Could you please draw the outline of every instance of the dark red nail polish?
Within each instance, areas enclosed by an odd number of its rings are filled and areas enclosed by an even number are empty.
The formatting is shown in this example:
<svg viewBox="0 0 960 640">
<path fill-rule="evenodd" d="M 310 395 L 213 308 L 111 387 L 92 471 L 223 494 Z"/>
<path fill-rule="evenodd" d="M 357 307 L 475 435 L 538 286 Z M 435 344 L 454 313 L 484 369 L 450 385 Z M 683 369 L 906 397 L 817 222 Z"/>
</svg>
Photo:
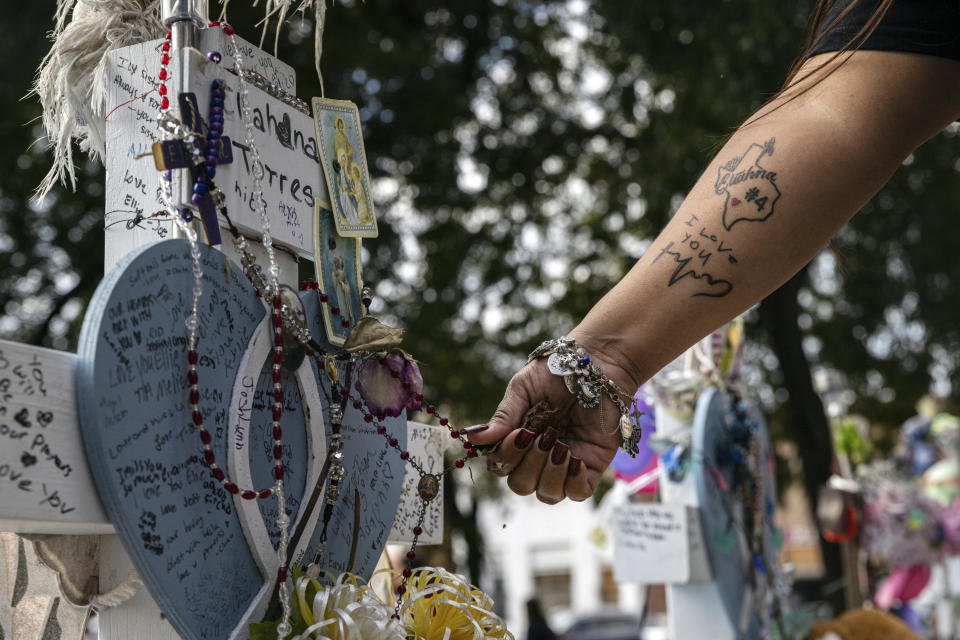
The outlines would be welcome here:
<svg viewBox="0 0 960 640">
<path fill-rule="evenodd" d="M 556 442 L 559 432 L 552 427 L 548 427 L 542 434 L 539 441 L 538 446 L 542 451 L 547 452 L 551 450 Z"/>
<path fill-rule="evenodd" d="M 579 458 L 571 455 L 568 465 L 568 476 L 573 476 L 577 475 L 580 469 L 583 461 Z"/>
<path fill-rule="evenodd" d="M 514 446 L 520 449 L 525 448 L 530 445 L 535 436 L 534 432 L 521 427 L 514 441 Z"/>
<path fill-rule="evenodd" d="M 470 435 L 480 433 L 489 429 L 489 424 L 481 424 L 468 427 L 460 430 L 462 434 Z"/>
<path fill-rule="evenodd" d="M 551 461 L 554 465 L 558 465 L 562 464 L 566 457 L 569 447 L 565 444 L 561 442 L 557 442 L 554 446 L 551 453 Z"/>
</svg>

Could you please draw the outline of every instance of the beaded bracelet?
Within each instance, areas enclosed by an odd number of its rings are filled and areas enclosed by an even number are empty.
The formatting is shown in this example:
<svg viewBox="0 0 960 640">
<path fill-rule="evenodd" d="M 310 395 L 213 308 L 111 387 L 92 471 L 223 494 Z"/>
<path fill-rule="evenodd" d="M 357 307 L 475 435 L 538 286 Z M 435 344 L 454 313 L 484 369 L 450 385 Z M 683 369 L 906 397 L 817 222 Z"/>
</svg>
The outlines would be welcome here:
<svg viewBox="0 0 960 640">
<path fill-rule="evenodd" d="M 573 338 L 562 336 L 560 338 L 544 341 L 528 355 L 528 363 L 536 359 L 546 357 L 548 371 L 563 378 L 568 391 L 577 398 L 578 404 L 584 408 L 600 407 L 601 432 L 611 434 L 619 430 L 621 442 L 620 449 L 635 458 L 639 451 L 639 444 L 642 434 L 641 430 L 632 417 L 630 409 L 622 398 L 629 397 L 614 381 L 605 375 L 600 367 L 592 362 L 585 349 L 579 346 Z M 605 431 L 602 398 L 605 393 L 617 408 L 619 416 L 617 429 L 611 431 Z"/>
</svg>

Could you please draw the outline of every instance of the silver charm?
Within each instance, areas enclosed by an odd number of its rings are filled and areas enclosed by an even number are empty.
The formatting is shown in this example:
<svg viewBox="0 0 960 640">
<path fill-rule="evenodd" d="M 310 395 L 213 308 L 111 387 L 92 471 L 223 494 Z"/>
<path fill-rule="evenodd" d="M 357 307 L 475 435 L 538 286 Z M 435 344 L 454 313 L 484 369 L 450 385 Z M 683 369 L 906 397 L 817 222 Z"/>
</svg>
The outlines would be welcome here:
<svg viewBox="0 0 960 640">
<path fill-rule="evenodd" d="M 550 354 L 547 360 L 547 365 L 548 369 L 552 374 L 560 376 L 567 376 L 576 373 L 564 360 L 558 353 L 555 352 Z"/>
</svg>

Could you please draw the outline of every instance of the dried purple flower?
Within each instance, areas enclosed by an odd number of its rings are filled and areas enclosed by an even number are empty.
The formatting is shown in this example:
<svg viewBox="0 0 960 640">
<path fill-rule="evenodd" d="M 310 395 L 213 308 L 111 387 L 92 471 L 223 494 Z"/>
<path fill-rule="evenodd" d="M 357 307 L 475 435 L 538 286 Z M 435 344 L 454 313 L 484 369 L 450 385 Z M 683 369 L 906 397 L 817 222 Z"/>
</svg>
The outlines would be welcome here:
<svg viewBox="0 0 960 640">
<path fill-rule="evenodd" d="M 366 360 L 360 371 L 357 390 L 370 412 L 380 418 L 387 416 L 398 417 L 405 408 L 413 410 L 419 408 L 423 381 L 419 368 L 415 361 L 399 349 L 395 349 L 382 358 L 373 357 Z"/>
</svg>

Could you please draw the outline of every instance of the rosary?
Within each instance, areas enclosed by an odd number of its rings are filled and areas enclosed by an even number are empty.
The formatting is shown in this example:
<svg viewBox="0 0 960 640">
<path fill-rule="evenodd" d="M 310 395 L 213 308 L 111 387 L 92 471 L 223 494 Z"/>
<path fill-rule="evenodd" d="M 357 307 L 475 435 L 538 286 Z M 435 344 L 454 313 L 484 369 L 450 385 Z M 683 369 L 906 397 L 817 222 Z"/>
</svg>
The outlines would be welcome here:
<svg viewBox="0 0 960 640">
<path fill-rule="evenodd" d="M 326 354 L 310 334 L 301 301 L 293 290 L 278 283 L 279 275 L 262 188 L 264 169 L 254 138 L 248 84 L 252 72 L 244 71 L 242 56 L 230 25 L 212 22 L 208 26 L 221 28 L 228 37 L 239 87 L 240 110 L 245 129 L 245 143 L 252 156 L 252 199 L 261 220 L 261 243 L 268 257 L 269 273 L 259 265 L 246 240 L 230 218 L 222 192 L 215 186 L 216 166 L 221 157 L 226 83 L 223 79 L 213 80 L 205 135 L 196 135 L 202 126 L 199 114 L 194 114 L 192 131 L 171 114 L 167 86 L 171 34 L 169 30 L 161 46 L 159 79 L 160 113 L 157 118 L 162 138 L 182 140 L 195 162 L 192 204 L 204 214 L 210 203 L 227 222 L 245 274 L 270 311 L 273 336 L 272 357 L 272 446 L 274 483 L 267 487 L 242 487 L 232 481 L 216 460 L 210 431 L 205 428 L 200 407 L 198 332 L 198 308 L 203 289 L 200 248 L 191 208 L 172 207 L 172 173 L 168 170 L 161 174 L 160 189 L 164 211 L 159 215 L 171 215 L 189 242 L 194 275 L 192 306 L 185 322 L 188 334 L 187 379 L 192 422 L 199 435 L 203 458 L 211 473 L 227 492 L 244 500 L 275 499 L 277 504 L 276 526 L 280 532 L 277 579 L 282 615 L 277 634 L 282 639 L 290 634 L 292 609 L 288 567 L 289 523 L 284 494 L 283 436 L 280 422 L 283 412 L 282 368 L 291 344 L 313 360 L 325 384 L 319 385 L 327 401 L 331 440 L 324 466 L 326 477 L 320 546 L 306 571 L 311 578 L 319 575 L 330 523 L 345 474 L 342 433 L 343 409 L 348 401 L 384 439 L 384 445 L 397 451 L 400 458 L 418 474 L 417 493 L 421 503 L 407 559 L 413 561 L 429 503 L 437 497 L 444 474 L 465 467 L 465 461 L 478 455 L 468 440 L 429 404 L 424 407 L 424 397 L 407 380 L 401 380 L 406 356 L 369 352 Z M 362 376 L 375 373 L 377 368 L 397 381 L 408 397 L 404 406 L 433 415 L 461 445 L 464 453 L 442 471 L 431 473 L 393 438 L 380 420 L 385 416 L 382 409 L 372 410 L 362 398 Z M 301 291 L 313 291 L 334 317 L 341 313 L 313 281 L 301 283 Z M 396 598 L 394 618 L 398 618 L 407 581 L 414 573 L 409 567 L 401 571 L 404 581 L 395 588 Z M 216 220 L 203 216 L 208 238 L 219 237 Z M 302 109 L 302 102 L 282 94 L 281 98 L 289 105 Z M 215 64 L 221 62 L 221 53 L 212 50 L 206 57 Z M 362 288 L 363 303 L 369 310 L 370 288 Z M 344 329 L 351 326 L 345 316 L 340 322 Z M 267 87 L 272 95 L 280 93 L 275 87 Z"/>
</svg>

